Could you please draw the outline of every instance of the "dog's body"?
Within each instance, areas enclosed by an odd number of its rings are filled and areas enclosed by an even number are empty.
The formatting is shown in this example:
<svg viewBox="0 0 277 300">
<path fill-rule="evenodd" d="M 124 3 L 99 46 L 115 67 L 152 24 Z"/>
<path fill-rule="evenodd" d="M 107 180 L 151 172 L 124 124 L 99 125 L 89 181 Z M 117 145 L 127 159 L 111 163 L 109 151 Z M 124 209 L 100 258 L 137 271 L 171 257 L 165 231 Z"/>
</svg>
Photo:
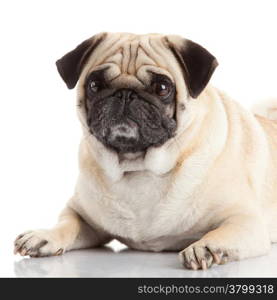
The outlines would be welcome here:
<svg viewBox="0 0 277 300">
<path fill-rule="evenodd" d="M 181 258 L 185 266 L 192 269 L 205 268 L 217 263 L 265 254 L 269 251 L 271 242 L 277 242 L 277 122 L 260 116 L 255 116 L 212 86 L 206 85 L 216 65 L 212 56 L 198 62 L 210 65 L 201 86 L 195 86 L 191 79 L 194 75 L 189 62 L 185 61 L 188 72 L 184 78 L 178 62 L 181 40 L 174 36 L 166 37 L 168 48 L 164 46 L 164 36 L 154 35 L 141 36 L 125 34 L 121 35 L 113 34 L 103 42 L 99 36 L 94 43 L 93 52 L 75 78 L 67 78 L 67 69 L 58 64 L 59 71 L 69 87 L 73 88 L 79 78 L 78 98 L 79 116 L 85 133 L 80 146 L 79 158 L 80 172 L 74 195 L 61 215 L 59 224 L 52 230 L 32 231 L 22 235 L 16 240 L 16 250 L 23 255 L 39 256 L 59 254 L 67 250 L 101 245 L 115 238 L 133 248 L 152 251 L 181 250 Z M 148 81 L 148 71 L 165 74 L 174 82 L 176 89 L 176 103 L 157 107 L 157 124 L 164 122 L 163 129 L 154 128 L 150 139 L 143 131 L 139 131 L 145 138 L 138 137 L 138 129 L 128 122 L 124 128 L 116 123 L 110 123 L 111 129 L 103 134 L 102 115 L 98 124 L 89 123 L 87 116 L 90 110 L 89 104 L 84 105 L 86 96 L 84 87 L 89 74 L 93 71 L 108 67 L 108 78 L 121 88 L 134 88 L 139 98 L 138 87 Z M 155 130 L 159 130 L 158 136 L 164 137 L 151 147 Z M 138 111 L 142 102 L 135 102 L 137 96 L 132 100 Z M 118 134 L 128 140 L 117 139 Z M 131 146 L 126 142 L 132 137 Z M 202 56 L 203 48 L 198 48 L 199 52 Z M 147 144 L 146 150 L 141 146 Z"/>
<path fill-rule="evenodd" d="M 276 124 L 260 117 L 258 122 L 252 114 L 243 110 L 238 104 L 221 95 L 215 90 L 207 88 L 207 93 L 214 96 L 203 95 L 202 103 L 214 109 L 213 113 L 209 112 L 208 118 L 213 120 L 214 124 L 206 123 L 204 118 L 203 123 L 194 133 L 185 131 L 183 136 L 166 145 L 168 157 L 165 161 L 174 160 L 174 167 L 168 171 L 168 166 L 163 163 L 164 157 L 159 157 L 159 153 L 153 155 L 152 159 L 145 159 L 140 162 L 118 163 L 117 157 L 112 157 L 101 148 L 97 154 L 97 146 L 84 139 L 81 145 L 80 158 L 80 168 L 81 172 L 76 190 L 77 196 L 70 201 L 70 206 L 80 213 L 89 224 L 92 220 L 114 236 L 121 238 L 130 246 L 140 249 L 158 251 L 172 249 L 176 250 L 183 248 L 185 239 L 191 239 L 199 237 L 225 220 L 233 209 L 248 214 L 252 209 L 266 215 L 265 219 L 272 239 L 277 241 L 277 203 L 276 199 L 277 195 L 277 174 L 272 172 L 277 169 L 277 162 L 273 155 L 277 142 Z M 189 147 L 176 156 L 175 150 L 184 144 L 187 140 Z M 199 140 L 200 136 L 205 136 L 205 142 L 201 145 Z M 108 157 L 99 162 L 99 155 Z M 116 179 L 110 177 L 112 172 Z M 275 131 L 275 141 L 272 135 Z M 256 195 L 262 195 L 257 200 Z M 268 148 L 268 141 L 272 144 Z M 99 184 L 100 177 L 103 183 Z M 174 214 L 174 222 L 171 221 Z M 259 121 L 264 128 L 260 127 Z M 191 138 L 187 136 L 192 134 Z"/>
</svg>

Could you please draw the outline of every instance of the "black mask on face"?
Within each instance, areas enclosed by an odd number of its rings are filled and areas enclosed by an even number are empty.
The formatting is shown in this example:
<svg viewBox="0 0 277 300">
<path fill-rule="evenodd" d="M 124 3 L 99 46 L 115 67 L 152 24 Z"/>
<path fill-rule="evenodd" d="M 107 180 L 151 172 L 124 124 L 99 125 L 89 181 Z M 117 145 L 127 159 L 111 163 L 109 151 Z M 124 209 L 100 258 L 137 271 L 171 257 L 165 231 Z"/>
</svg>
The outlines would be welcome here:
<svg viewBox="0 0 277 300">
<path fill-rule="evenodd" d="M 117 86 L 111 86 L 105 79 L 105 72 L 108 70 L 99 70 L 91 73 L 88 77 L 85 84 L 86 94 L 86 101 L 87 123 L 90 130 L 93 135 L 106 146 L 120 153 L 135 152 L 141 152 L 152 146 L 156 147 L 161 145 L 174 136 L 177 127 L 175 115 L 175 98 L 176 94 L 174 85 L 169 78 L 164 75 L 151 73 L 151 83 L 144 88 L 124 88 Z"/>
</svg>

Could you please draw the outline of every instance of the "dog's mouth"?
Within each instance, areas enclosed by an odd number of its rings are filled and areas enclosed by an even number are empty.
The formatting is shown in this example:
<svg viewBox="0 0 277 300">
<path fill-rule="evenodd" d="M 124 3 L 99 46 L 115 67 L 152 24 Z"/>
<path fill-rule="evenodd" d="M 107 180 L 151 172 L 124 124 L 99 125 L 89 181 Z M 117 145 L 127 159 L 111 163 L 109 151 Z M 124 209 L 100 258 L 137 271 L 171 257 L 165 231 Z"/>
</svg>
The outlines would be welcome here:
<svg viewBox="0 0 277 300">
<path fill-rule="evenodd" d="M 174 135 L 176 124 L 175 120 L 168 118 L 158 118 L 155 114 L 153 118 L 145 119 L 137 117 L 133 114 L 126 114 L 118 116 L 100 117 L 96 122 L 91 122 L 90 130 L 93 135 L 107 147 L 119 153 L 130 153 L 145 152 L 150 147 L 158 147 Z M 138 110 L 137 115 L 142 114 Z M 100 119 L 100 122 L 97 121 Z"/>
<path fill-rule="evenodd" d="M 155 99 L 150 99 L 140 96 L 131 90 L 118 90 L 129 95 L 126 99 L 115 93 L 109 96 L 87 102 L 87 122 L 92 134 L 107 147 L 119 153 L 131 153 L 144 152 L 150 147 L 157 147 L 164 143 L 175 134 L 176 122 L 174 115 L 168 113 L 166 109 L 168 106 Z M 174 105 L 170 105 L 171 109 L 174 113 Z"/>
</svg>

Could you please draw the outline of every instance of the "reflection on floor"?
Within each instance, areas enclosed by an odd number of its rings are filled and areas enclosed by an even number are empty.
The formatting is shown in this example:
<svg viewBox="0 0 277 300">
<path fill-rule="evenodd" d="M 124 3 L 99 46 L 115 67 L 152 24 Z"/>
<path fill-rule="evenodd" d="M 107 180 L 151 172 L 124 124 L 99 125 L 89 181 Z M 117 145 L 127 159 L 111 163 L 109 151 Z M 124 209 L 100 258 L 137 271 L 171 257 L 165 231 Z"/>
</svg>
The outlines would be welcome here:
<svg viewBox="0 0 277 300">
<path fill-rule="evenodd" d="M 206 271 L 190 271 L 183 268 L 178 259 L 177 253 L 161 253 L 141 252 L 130 250 L 124 247 L 118 247 L 118 245 L 112 245 L 112 247 L 73 251 L 57 257 L 41 258 L 23 258 L 14 262 L 14 275 L 18 277 L 277 277 L 277 245 L 273 245 L 272 249 L 269 255 L 231 263 L 224 265 L 214 267 Z"/>
</svg>

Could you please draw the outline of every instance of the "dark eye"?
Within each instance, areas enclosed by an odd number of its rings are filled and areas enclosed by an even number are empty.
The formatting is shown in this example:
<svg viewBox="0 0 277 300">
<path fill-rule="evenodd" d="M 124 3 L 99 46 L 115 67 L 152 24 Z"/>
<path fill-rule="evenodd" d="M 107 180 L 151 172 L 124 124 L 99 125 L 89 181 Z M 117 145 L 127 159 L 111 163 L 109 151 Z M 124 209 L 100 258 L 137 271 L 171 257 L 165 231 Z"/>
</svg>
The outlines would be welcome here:
<svg viewBox="0 0 277 300">
<path fill-rule="evenodd" d="M 93 80 L 92 79 L 89 83 L 89 89 L 93 92 L 95 93 L 96 92 L 99 90 L 99 86 L 100 86 L 98 82 Z"/>
<path fill-rule="evenodd" d="M 167 82 L 163 82 L 157 83 L 158 82 L 154 83 L 153 84 L 153 90 L 155 93 L 156 94 L 161 97 L 167 97 L 171 92 L 171 87 Z"/>
</svg>

